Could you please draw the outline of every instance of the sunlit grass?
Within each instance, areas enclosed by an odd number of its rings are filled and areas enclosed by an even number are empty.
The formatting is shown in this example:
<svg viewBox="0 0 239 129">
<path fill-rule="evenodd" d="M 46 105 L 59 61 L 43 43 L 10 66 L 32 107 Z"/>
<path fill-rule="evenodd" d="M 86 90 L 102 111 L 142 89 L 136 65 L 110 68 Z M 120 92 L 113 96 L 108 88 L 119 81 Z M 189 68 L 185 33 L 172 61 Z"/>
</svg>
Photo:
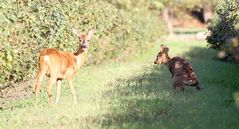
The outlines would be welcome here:
<svg viewBox="0 0 239 129">
<path fill-rule="evenodd" d="M 209 31 L 205 28 L 175 28 L 174 31 L 176 34 L 195 34 L 199 32 L 205 32 Z"/>
<path fill-rule="evenodd" d="M 74 106 L 70 90 L 64 81 L 59 103 L 57 106 L 49 107 L 47 104 L 47 97 L 44 85 L 42 88 L 41 97 L 41 101 L 38 107 L 33 107 L 34 97 L 27 98 L 23 100 L 10 102 L 9 110 L 4 110 L 0 112 L 0 128 L 22 128 L 26 129 L 39 128 L 141 128 L 180 129 L 233 129 L 239 128 L 239 114 L 238 109 L 234 103 L 234 94 L 238 89 L 239 80 L 238 77 L 239 70 L 238 65 L 230 63 L 223 62 L 213 59 L 215 51 L 207 49 L 205 42 L 192 41 L 192 42 L 176 41 L 164 43 L 170 48 L 169 56 L 179 55 L 184 57 L 191 62 L 198 77 L 202 90 L 199 92 L 194 88 L 188 86 L 184 92 L 172 90 L 171 76 L 167 68 L 163 65 L 153 65 L 153 62 L 158 52 L 160 43 L 159 41 L 155 47 L 150 50 L 130 59 L 129 61 L 122 63 L 116 63 L 110 62 L 97 66 L 91 66 L 82 68 L 74 82 L 77 91 L 78 103 Z M 53 91 L 56 90 L 54 86 Z"/>
</svg>

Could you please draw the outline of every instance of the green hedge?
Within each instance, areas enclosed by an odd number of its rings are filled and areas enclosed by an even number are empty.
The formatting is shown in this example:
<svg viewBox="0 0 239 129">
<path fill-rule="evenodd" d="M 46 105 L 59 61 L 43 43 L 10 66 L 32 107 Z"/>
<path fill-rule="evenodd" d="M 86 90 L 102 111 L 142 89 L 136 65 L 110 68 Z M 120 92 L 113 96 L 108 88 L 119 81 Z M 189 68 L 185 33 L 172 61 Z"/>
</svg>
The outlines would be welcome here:
<svg viewBox="0 0 239 129">
<path fill-rule="evenodd" d="M 108 59 L 119 59 L 131 54 L 141 52 L 153 44 L 151 43 L 163 33 L 163 28 L 157 15 L 149 11 L 147 6 L 143 5 L 137 8 L 131 10 L 118 8 L 108 0 L 107 1 L 89 0 L 25 0 L 4 0 L 0 2 L 0 83 L 0 87 L 21 81 L 27 79 L 36 73 L 37 68 L 38 54 L 43 48 L 54 47 L 64 51 L 74 52 L 78 46 L 78 40 L 72 32 L 72 28 L 75 28 L 83 32 L 85 32 L 92 28 L 96 28 L 96 33 L 91 42 L 90 50 L 88 57 L 87 64 L 96 64 Z"/>
<path fill-rule="evenodd" d="M 229 55 L 233 54 L 234 48 L 238 47 L 239 45 L 239 43 L 233 42 L 234 40 L 235 42 L 235 38 L 239 38 L 239 5 L 238 0 L 224 0 L 217 6 L 216 11 L 216 15 L 212 20 L 211 24 L 208 28 L 210 33 L 209 37 L 207 39 L 208 43 L 211 48 L 223 50 Z"/>
</svg>

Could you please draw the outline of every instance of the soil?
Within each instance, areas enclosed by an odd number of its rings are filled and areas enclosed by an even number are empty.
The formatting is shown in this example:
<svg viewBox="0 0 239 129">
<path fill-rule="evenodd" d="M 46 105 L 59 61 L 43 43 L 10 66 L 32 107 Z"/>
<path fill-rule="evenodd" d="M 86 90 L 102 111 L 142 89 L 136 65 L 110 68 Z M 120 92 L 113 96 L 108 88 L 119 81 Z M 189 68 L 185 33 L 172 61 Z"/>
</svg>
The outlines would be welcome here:
<svg viewBox="0 0 239 129">
<path fill-rule="evenodd" d="M 20 83 L 5 87 L 1 88 L 0 89 L 0 110 L 6 109 L 7 107 L 7 102 L 11 101 L 12 100 L 18 100 L 28 97 L 33 96 L 34 86 L 33 87 L 34 81 L 34 79 L 29 79 L 28 81 L 24 81 Z"/>
</svg>

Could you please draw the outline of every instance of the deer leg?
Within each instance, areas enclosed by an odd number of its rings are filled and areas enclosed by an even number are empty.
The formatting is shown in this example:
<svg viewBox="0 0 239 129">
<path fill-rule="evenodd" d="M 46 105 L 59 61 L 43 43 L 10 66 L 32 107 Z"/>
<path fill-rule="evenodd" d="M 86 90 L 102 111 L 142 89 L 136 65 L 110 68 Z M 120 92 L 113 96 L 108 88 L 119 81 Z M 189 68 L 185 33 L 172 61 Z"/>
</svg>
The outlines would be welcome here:
<svg viewBox="0 0 239 129">
<path fill-rule="evenodd" d="M 72 83 L 72 79 L 69 79 L 68 82 L 68 84 L 70 88 L 73 98 L 74 102 L 75 105 L 77 102 L 76 96 L 75 89 Z"/>
<path fill-rule="evenodd" d="M 176 81 L 177 82 L 173 82 L 173 88 L 175 91 L 177 87 L 180 88 L 181 91 L 184 91 L 184 85 L 183 84 Z"/>
<path fill-rule="evenodd" d="M 173 87 L 173 95 L 176 95 L 176 86 L 173 82 L 172 89 Z"/>
<path fill-rule="evenodd" d="M 46 72 L 46 67 L 41 68 L 40 70 L 40 67 L 38 71 L 37 78 L 35 88 L 35 107 L 38 103 L 38 96 L 40 91 L 41 85 L 41 83 L 43 79 L 44 75 Z"/>
<path fill-rule="evenodd" d="M 198 86 L 200 85 L 196 85 L 196 88 L 198 91 L 202 89 Z"/>
<path fill-rule="evenodd" d="M 184 89 L 183 85 L 182 85 L 175 83 L 173 84 L 173 88 L 175 91 L 177 87 L 180 88 L 181 91 L 184 91 Z"/>
<path fill-rule="evenodd" d="M 55 103 L 55 105 L 58 103 L 61 92 L 61 83 L 62 81 L 61 80 L 57 80 L 57 95 Z"/>
<path fill-rule="evenodd" d="M 197 80 L 195 87 L 196 85 L 196 88 L 198 91 L 202 89 L 200 87 L 198 82 Z"/>
<path fill-rule="evenodd" d="M 192 83 L 188 83 L 187 85 L 191 86 L 195 86 L 197 90 L 200 90 L 201 89 L 197 80 L 196 80 Z"/>
<path fill-rule="evenodd" d="M 184 91 L 184 87 L 182 85 L 180 88 L 181 91 Z"/>
<path fill-rule="evenodd" d="M 176 90 L 176 85 L 174 83 L 172 86 L 173 90 Z"/>
<path fill-rule="evenodd" d="M 173 79 L 173 89 L 176 90 L 176 88 L 181 86 L 182 85 L 181 82 L 180 78 L 181 80 L 180 76 L 179 76 L 176 74 L 174 75 L 172 81 Z"/>
<path fill-rule="evenodd" d="M 48 82 L 47 87 L 48 101 L 49 105 L 52 106 L 52 93 L 51 92 L 52 86 L 55 82 L 57 78 L 52 76 L 51 77 Z"/>
</svg>

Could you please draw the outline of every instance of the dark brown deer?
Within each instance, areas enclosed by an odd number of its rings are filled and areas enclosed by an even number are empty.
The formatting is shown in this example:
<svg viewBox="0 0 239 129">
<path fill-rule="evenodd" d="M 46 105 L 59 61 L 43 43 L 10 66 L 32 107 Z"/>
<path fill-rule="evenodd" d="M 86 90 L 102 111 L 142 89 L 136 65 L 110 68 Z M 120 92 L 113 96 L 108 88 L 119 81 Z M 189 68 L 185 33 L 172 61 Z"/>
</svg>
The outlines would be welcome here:
<svg viewBox="0 0 239 129">
<path fill-rule="evenodd" d="M 89 45 L 89 41 L 93 35 L 94 34 L 94 30 L 93 29 L 89 31 L 87 35 L 85 35 L 80 33 L 73 29 L 73 33 L 76 34 L 80 41 L 78 50 L 74 53 L 66 52 L 58 50 L 54 48 L 47 48 L 43 50 L 40 52 L 39 61 L 39 67 L 36 82 L 35 90 L 36 104 L 35 102 L 36 106 L 38 102 L 38 95 L 40 91 L 40 84 L 44 76 L 45 75 L 49 77 L 49 80 L 47 86 L 48 102 L 51 106 L 52 104 L 52 91 L 51 93 L 52 86 L 56 81 L 57 83 L 57 95 L 55 103 L 56 104 L 58 103 L 59 97 L 61 93 L 61 81 L 64 79 L 68 80 L 68 84 L 71 90 L 72 95 L 73 97 L 74 103 L 77 103 L 76 95 L 74 86 L 73 86 L 72 82 L 77 72 L 80 67 L 84 62 L 87 52 Z"/>
<path fill-rule="evenodd" d="M 178 87 L 182 90 L 184 90 L 184 86 L 195 86 L 197 90 L 201 90 L 200 89 L 199 83 L 194 72 L 192 68 L 192 65 L 183 58 L 181 57 L 176 57 L 170 58 L 168 55 L 169 48 L 163 45 L 160 46 L 160 51 L 158 54 L 156 59 L 154 63 L 157 64 L 165 64 L 168 68 L 172 75 L 173 83 L 173 89 L 175 89 Z"/>
</svg>

